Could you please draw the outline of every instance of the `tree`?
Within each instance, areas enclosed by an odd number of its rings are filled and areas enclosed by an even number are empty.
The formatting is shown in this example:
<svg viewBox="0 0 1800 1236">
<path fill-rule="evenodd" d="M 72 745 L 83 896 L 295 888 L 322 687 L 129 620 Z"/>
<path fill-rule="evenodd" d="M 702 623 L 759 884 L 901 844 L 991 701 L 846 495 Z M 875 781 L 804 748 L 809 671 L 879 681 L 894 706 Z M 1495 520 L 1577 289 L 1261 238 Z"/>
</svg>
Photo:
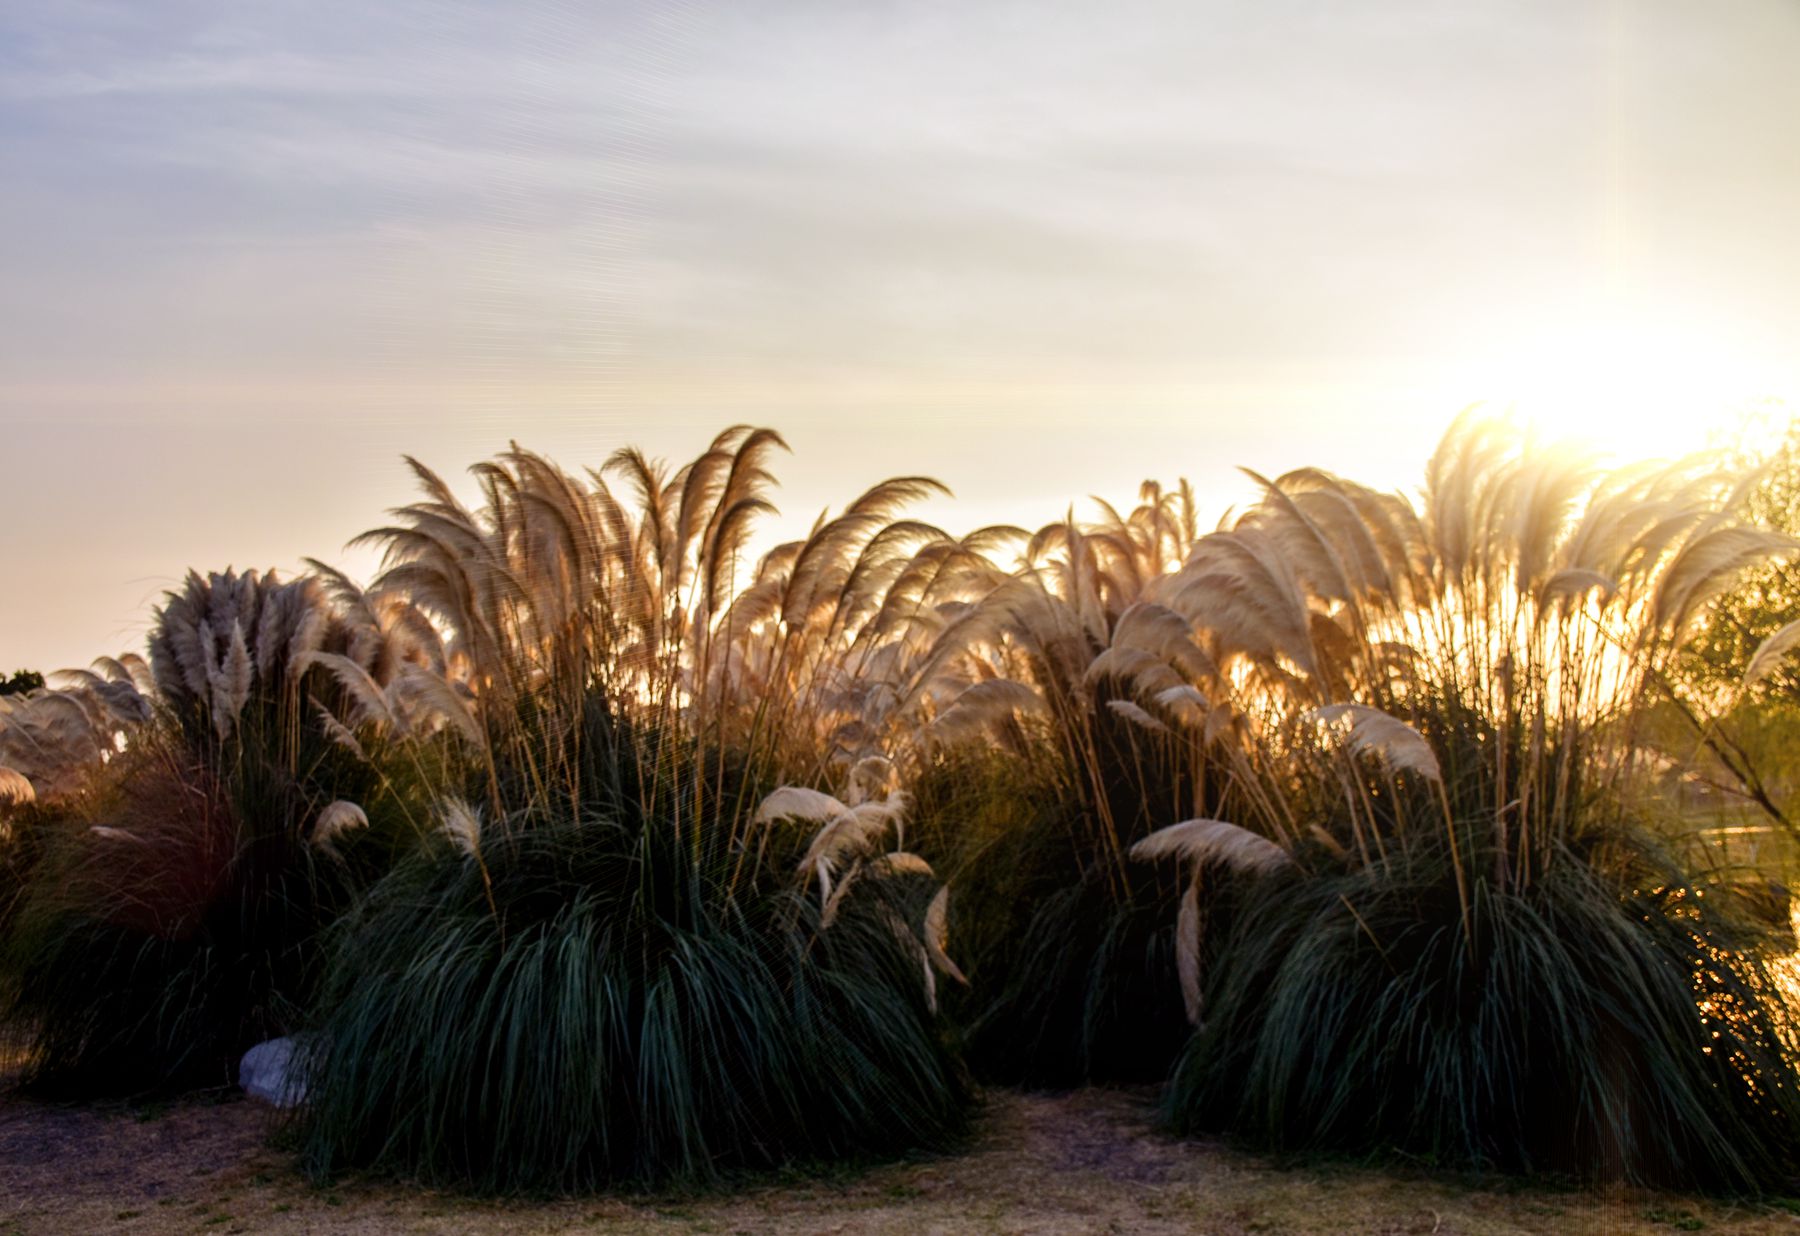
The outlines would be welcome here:
<svg viewBox="0 0 1800 1236">
<path fill-rule="evenodd" d="M 8 678 L 0 679 L 0 696 L 20 694 L 44 687 L 45 681 L 43 674 L 34 671 L 20 669 Z"/>
<path fill-rule="evenodd" d="M 1669 701 L 1684 718 L 1700 748 L 1685 757 L 1701 756 L 1693 774 L 1703 783 L 1754 805 L 1800 842 L 1800 820 L 1790 815 L 1787 805 L 1800 783 L 1800 654 L 1785 656 L 1746 690 L 1743 676 L 1757 650 L 1769 636 L 1800 618 L 1800 554 L 1769 559 L 1739 575 L 1734 586 L 1707 606 L 1669 685 Z M 1736 509 L 1727 513 L 1741 523 L 1800 537 L 1800 420 L 1786 415 L 1747 420 L 1725 448 L 1725 468 L 1749 482 Z"/>
<path fill-rule="evenodd" d="M 1751 657 L 1766 638 L 1800 617 L 1800 558 L 1789 555 L 1744 572 L 1735 587 L 1712 604 L 1690 643 L 1684 673 L 1691 687 L 1718 698 L 1735 698 Z M 1728 450 L 1727 462 L 1732 471 L 1747 475 L 1760 471 L 1760 476 L 1748 491 L 1737 515 L 1743 522 L 1800 537 L 1800 418 L 1788 417 L 1780 425 L 1772 446 L 1753 448 L 1744 432 Z M 1748 693 L 1752 700 L 1800 703 L 1800 655 L 1783 660 Z"/>
</svg>

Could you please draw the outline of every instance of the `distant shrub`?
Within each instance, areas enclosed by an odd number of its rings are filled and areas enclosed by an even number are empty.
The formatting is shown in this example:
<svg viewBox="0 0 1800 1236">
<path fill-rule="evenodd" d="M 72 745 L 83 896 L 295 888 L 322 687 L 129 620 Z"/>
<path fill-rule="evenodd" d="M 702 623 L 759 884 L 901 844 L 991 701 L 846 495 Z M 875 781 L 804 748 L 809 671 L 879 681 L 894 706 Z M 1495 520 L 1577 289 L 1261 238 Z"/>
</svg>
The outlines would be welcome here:
<svg viewBox="0 0 1800 1236">
<path fill-rule="evenodd" d="M 8 677 L 0 680 L 0 696 L 15 695 L 41 689 L 45 686 L 44 676 L 39 672 L 21 669 L 16 671 Z"/>
</svg>

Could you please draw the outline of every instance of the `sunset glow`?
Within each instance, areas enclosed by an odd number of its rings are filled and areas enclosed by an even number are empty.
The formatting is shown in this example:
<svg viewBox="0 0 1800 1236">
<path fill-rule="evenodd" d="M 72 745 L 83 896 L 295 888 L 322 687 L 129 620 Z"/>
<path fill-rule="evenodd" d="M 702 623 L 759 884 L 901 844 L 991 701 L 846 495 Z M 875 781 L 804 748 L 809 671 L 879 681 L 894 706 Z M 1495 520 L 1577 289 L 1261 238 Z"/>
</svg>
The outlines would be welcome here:
<svg viewBox="0 0 1800 1236">
<path fill-rule="evenodd" d="M 880 2 L 873 0 L 12 0 L 0 28 L 0 1228 L 37 1231 L 477 1228 L 888 1231 L 1772 1231 L 1800 1184 L 1800 0 Z"/>
<path fill-rule="evenodd" d="M 1577 320 L 1527 335 L 1486 362 L 1491 369 L 1473 376 L 1473 381 L 1495 392 L 1490 401 L 1547 435 L 1587 447 L 1619 460 L 1674 456 L 1701 449 L 1788 394 L 1787 376 L 1767 360 L 1728 339 L 1704 321 L 1634 314 L 1621 309 L 1606 315 Z"/>
<path fill-rule="evenodd" d="M 1092 493 L 1125 502 L 1144 478 L 1191 478 L 1209 519 L 1254 495 L 1238 471 L 1320 466 L 1394 487 L 1412 482 L 1430 445 L 1463 407 L 1502 408 L 1621 457 L 1685 450 L 1747 406 L 1794 396 L 1800 319 L 1800 186 L 1787 119 L 1800 113 L 1800 17 L 1775 0 L 1705 10 L 1657 2 L 1437 8 L 1385 1 L 1325 15 L 1307 6 L 1133 3 L 1100 19 L 1086 6 L 826 9 L 467 3 L 341 16 L 336 5 L 182 5 L 166 20 L 132 4 L 24 5 L 0 17 L 0 151 L 15 174 L 0 191 L 0 428 L 11 469 L 0 493 L 0 557 L 35 588 L 0 590 L 0 664 L 67 665 L 141 642 L 149 608 L 191 563 L 296 567 L 306 555 L 372 568 L 343 544 L 407 490 L 406 452 L 466 487 L 461 470 L 515 440 L 577 465 L 595 465 L 626 441 L 680 459 L 732 422 L 774 425 L 795 448 L 778 497 L 786 536 L 854 485 L 895 470 L 940 476 L 958 496 L 927 511 L 949 525 L 1051 520 Z M 105 499 L 69 507 L 68 468 Z"/>
</svg>

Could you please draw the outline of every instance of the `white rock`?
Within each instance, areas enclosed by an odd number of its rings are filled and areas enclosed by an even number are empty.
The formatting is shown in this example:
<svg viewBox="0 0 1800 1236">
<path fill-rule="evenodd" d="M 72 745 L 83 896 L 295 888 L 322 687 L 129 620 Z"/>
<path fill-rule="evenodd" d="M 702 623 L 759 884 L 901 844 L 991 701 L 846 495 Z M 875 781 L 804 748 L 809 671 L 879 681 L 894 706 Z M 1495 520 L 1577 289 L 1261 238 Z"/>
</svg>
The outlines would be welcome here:
<svg viewBox="0 0 1800 1236">
<path fill-rule="evenodd" d="M 305 1101 L 304 1042 L 292 1037 L 280 1037 L 257 1044 L 245 1053 L 240 1063 L 238 1084 L 250 1096 L 270 1103 L 279 1108 L 288 1108 L 300 1105 Z"/>
</svg>

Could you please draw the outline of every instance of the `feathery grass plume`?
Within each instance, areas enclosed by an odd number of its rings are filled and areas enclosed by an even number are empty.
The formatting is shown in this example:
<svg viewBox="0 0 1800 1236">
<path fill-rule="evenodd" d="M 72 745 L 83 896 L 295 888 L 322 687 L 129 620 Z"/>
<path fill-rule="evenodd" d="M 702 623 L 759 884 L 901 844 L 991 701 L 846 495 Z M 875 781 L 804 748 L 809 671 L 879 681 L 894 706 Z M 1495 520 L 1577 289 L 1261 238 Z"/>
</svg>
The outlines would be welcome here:
<svg viewBox="0 0 1800 1236">
<path fill-rule="evenodd" d="M 1188 1025 L 1171 989 L 1176 975 L 1175 935 L 1155 921 L 1159 898 L 1180 886 L 1168 873 L 1129 864 L 1129 847 L 1160 827 L 1192 817 L 1230 811 L 1235 762 L 1228 714 L 1213 703 L 1231 692 L 1193 623 L 1165 604 L 1174 573 L 1199 539 L 1191 490 L 1145 485 L 1139 506 L 1126 515 L 1102 503 L 1098 522 L 1066 519 L 1031 536 L 1015 573 L 992 566 L 971 574 L 976 598 L 936 637 L 929 681 L 937 714 L 929 729 L 937 761 L 920 784 L 922 824 L 944 833 L 972 983 L 973 996 L 958 998 L 976 1065 L 998 1079 L 1064 1086 L 1089 1079 L 1155 1080 L 1173 1057 Z M 966 752 L 985 740 L 1011 756 L 1010 761 L 972 758 Z"/>
<path fill-rule="evenodd" d="M 1175 858 L 1193 865 L 1182 899 L 1176 925 L 1176 962 L 1178 979 L 1188 1020 L 1200 1027 L 1202 1010 L 1202 934 L 1203 912 L 1200 901 L 1203 868 L 1210 863 L 1243 875 L 1266 874 L 1293 867 L 1292 860 L 1286 850 L 1261 836 L 1230 822 L 1211 819 L 1195 819 L 1168 826 L 1133 845 L 1130 857 L 1142 861 Z"/>
<path fill-rule="evenodd" d="M 456 850 L 465 857 L 477 857 L 481 852 L 482 826 L 478 810 L 460 800 L 452 799 L 443 804 L 439 830 L 449 839 Z"/>
<path fill-rule="evenodd" d="M 763 799 L 753 818 L 753 822 L 761 824 L 783 819 L 798 819 L 823 825 L 845 814 L 850 809 L 834 796 L 808 787 L 784 786 L 777 789 Z"/>
<path fill-rule="evenodd" d="M 15 769 L 0 766 L 0 809 L 33 804 L 36 800 L 36 792 L 30 780 Z"/>
<path fill-rule="evenodd" d="M 1132 846 L 1131 857 L 1145 861 L 1173 857 L 1194 864 L 1217 863 L 1232 870 L 1249 874 L 1267 873 L 1289 867 L 1293 864 L 1287 852 L 1267 839 L 1236 824 L 1216 819 L 1193 819 L 1163 828 Z"/>
<path fill-rule="evenodd" d="M 968 979 L 949 954 L 950 931 L 948 914 L 950 888 L 947 884 L 939 887 L 928 906 L 925 916 L 922 937 L 933 968 L 967 987 Z M 888 871 L 908 869 L 893 861 L 900 856 L 894 855 L 882 860 Z M 920 874 L 933 874 L 927 865 Z"/>
<path fill-rule="evenodd" d="M 893 765 L 885 757 L 873 756 L 859 761 L 850 772 L 849 806 L 828 794 L 802 787 L 781 787 L 765 798 L 754 817 L 759 824 L 799 818 L 819 824 L 798 864 L 798 871 L 818 881 L 822 928 L 836 921 L 846 895 L 862 879 L 884 879 L 917 874 L 936 879 L 929 861 L 904 849 L 904 819 L 913 804 L 907 792 L 890 789 L 882 800 L 864 798 L 871 788 L 887 784 Z M 927 907 L 916 939 L 901 916 L 893 915 L 896 930 L 921 954 L 927 1003 L 933 1013 L 938 1012 L 934 970 L 967 985 L 967 979 L 947 954 L 949 885 L 942 885 Z M 875 856 L 876 845 L 891 827 L 896 835 L 895 848 Z M 839 870 L 845 875 L 833 885 Z"/>
<path fill-rule="evenodd" d="M 465 507 L 436 475 L 414 463 L 426 495 L 364 538 L 385 553 L 375 592 L 402 600 L 446 633 L 441 663 L 401 670 L 381 699 L 346 668 L 320 656 L 357 702 L 338 719 L 357 735 L 380 730 L 402 749 L 434 743 L 445 834 L 407 861 L 340 933 L 320 1014 L 323 1044 L 304 1134 L 315 1173 L 365 1165 L 498 1191 L 681 1180 L 815 1156 L 941 1144 L 960 1122 L 967 1092 L 932 1019 L 929 952 L 913 925 L 929 912 L 930 866 L 912 855 L 877 853 L 906 808 L 887 744 L 928 701 L 918 686 L 937 630 L 975 551 L 895 512 L 940 486 L 918 477 L 885 481 L 796 541 L 751 561 L 747 542 L 773 483 L 767 462 L 784 444 L 771 430 L 729 428 L 696 459 L 675 470 L 627 448 L 580 477 L 518 446 L 474 469 L 481 501 Z M 388 720 L 405 698 L 431 704 L 443 719 L 435 734 Z M 832 779 L 846 785 L 844 800 L 806 787 Z"/>
<path fill-rule="evenodd" d="M 50 677 L 54 684 L 0 697 L 0 763 L 29 782 L 33 797 L 52 799 L 79 794 L 151 715 L 148 675 L 142 659 L 128 654 L 121 658 L 99 658 L 91 669 L 58 671 Z"/>
<path fill-rule="evenodd" d="M 817 832 L 797 865 L 799 871 L 812 873 L 818 879 L 822 902 L 829 899 L 832 872 L 842 866 L 847 859 L 860 857 L 871 851 L 885 833 L 896 826 L 907 806 L 905 795 L 888 800 L 864 803 L 847 808 L 824 824 Z"/>
<path fill-rule="evenodd" d="M 1643 731 L 1699 609 L 1749 563 L 1786 547 L 1784 539 L 1730 523 L 1733 483 L 1702 458 L 1613 474 L 1475 416 L 1453 425 L 1431 462 L 1420 506 L 1312 471 L 1265 482 L 1265 497 L 1232 525 L 1202 538 L 1164 595 L 1195 624 L 1217 664 L 1246 749 L 1244 809 L 1234 816 L 1294 860 L 1279 893 L 1240 889 L 1250 920 L 1234 925 L 1205 972 L 1210 1020 L 1181 1063 L 1167 1106 L 1176 1127 L 1245 1133 L 1280 1145 L 1361 1153 L 1393 1146 L 1465 1164 L 1580 1168 L 1577 1151 L 1592 1151 L 1604 1171 L 1642 1181 L 1735 1188 L 1767 1187 L 1791 1171 L 1792 1105 L 1800 1074 L 1778 1030 L 1790 1013 L 1726 915 L 1695 912 L 1693 897 L 1644 893 L 1688 884 L 1646 856 L 1636 816 L 1649 763 Z M 1733 1049 L 1703 1053 L 1718 1019 L 1702 1005 L 1714 986 L 1739 1019 Z M 1597 936 L 1599 964 L 1546 941 Z M 1632 1026 L 1656 1025 L 1657 1047 L 1644 1048 Z M 1753 1096 L 1748 1104 L 1703 1097 L 1722 1088 Z M 1520 1097 L 1540 1089 L 1556 1097 L 1534 1106 Z M 1595 1059 L 1618 1064 L 1590 1077 Z"/>
<path fill-rule="evenodd" d="M 97 662 L 94 671 L 62 675 L 60 714 L 74 720 L 87 700 L 87 728 L 118 735 L 68 813 L 76 826 L 48 831 L 6 947 L 7 1016 L 32 1027 L 26 1081 L 44 1090 L 71 1095 L 138 1093 L 229 1082 L 238 1055 L 261 1038 L 297 1028 L 316 974 L 316 935 L 416 832 L 406 817 L 405 772 L 371 766 L 360 743 L 347 745 L 331 710 L 347 711 L 345 694 L 313 658 L 377 646 L 315 579 L 228 572 L 203 577 L 193 572 L 157 612 L 147 663 L 133 658 Z"/>
<path fill-rule="evenodd" d="M 337 858 L 336 839 L 340 836 L 357 829 L 366 829 L 369 825 L 368 818 L 360 806 L 345 800 L 335 800 L 319 813 L 308 836 L 308 841 L 317 849 Z"/>
<path fill-rule="evenodd" d="M 159 699 L 197 756 L 215 767 L 241 749 L 255 750 L 292 774 L 311 752 L 322 705 L 327 715 L 355 726 L 395 720 L 387 694 L 406 669 L 443 663 L 442 645 L 421 612 L 394 596 L 364 593 L 339 572 L 315 563 L 315 573 L 284 581 L 271 572 L 190 573 L 181 589 L 166 594 L 150 638 L 150 669 Z M 227 742 L 246 725 L 256 732 L 233 747 Z"/>
<path fill-rule="evenodd" d="M 822 516 L 808 536 L 751 561 L 745 548 L 756 516 L 770 509 L 768 458 L 784 444 L 772 431 L 739 426 L 721 433 L 701 456 L 673 472 L 630 448 L 615 453 L 604 468 L 579 479 L 519 446 L 474 469 L 484 501 L 474 509 L 461 505 L 438 476 L 414 462 L 427 499 L 393 511 L 395 522 L 358 539 L 382 547 L 385 565 L 376 591 L 402 599 L 447 633 L 441 691 L 413 691 L 472 740 L 488 807 L 495 810 L 553 796 L 577 816 L 583 810 L 581 716 L 597 698 L 672 746 L 693 736 L 715 749 L 747 752 L 761 778 L 802 782 L 825 777 L 835 756 L 866 754 L 906 728 L 899 713 L 917 703 L 906 662 L 921 659 L 937 607 L 956 579 L 964 551 L 931 526 L 895 517 L 900 506 L 943 488 L 924 478 L 897 478 L 875 486 L 835 517 Z M 729 804 L 735 828 L 747 827 L 753 802 Z"/>
<path fill-rule="evenodd" d="M 1311 710 L 1306 717 L 1331 727 L 1341 720 L 1350 722 L 1343 732 L 1346 749 L 1356 753 L 1375 755 L 1389 770 L 1414 772 L 1432 782 L 1442 782 L 1442 773 L 1437 758 L 1427 741 L 1413 726 L 1376 708 L 1353 704 L 1337 704 Z"/>
</svg>

